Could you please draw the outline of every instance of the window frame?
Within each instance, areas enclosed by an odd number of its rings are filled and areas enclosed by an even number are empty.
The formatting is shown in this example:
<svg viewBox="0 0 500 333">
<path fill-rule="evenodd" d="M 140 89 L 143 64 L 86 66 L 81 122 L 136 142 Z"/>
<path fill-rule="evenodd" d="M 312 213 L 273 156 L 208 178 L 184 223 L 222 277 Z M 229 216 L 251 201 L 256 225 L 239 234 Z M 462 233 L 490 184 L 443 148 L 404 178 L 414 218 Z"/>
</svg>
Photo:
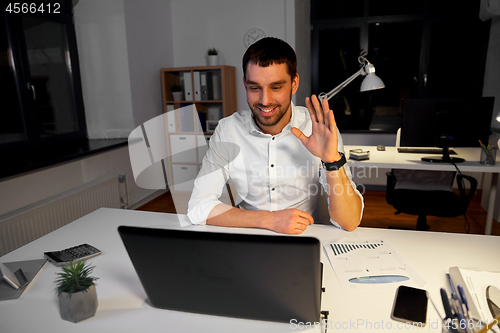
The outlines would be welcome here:
<svg viewBox="0 0 500 333">
<path fill-rule="evenodd" d="M 5 11 L 7 4 L 2 5 L 3 14 L 5 19 L 5 25 L 9 46 L 12 51 L 14 66 L 11 70 L 14 75 L 26 140 L 5 143 L 0 145 L 0 152 L 12 155 L 11 159 L 17 156 L 36 155 L 36 151 L 41 149 L 47 151 L 63 149 L 80 145 L 88 139 L 87 132 L 78 54 L 71 1 L 47 1 L 31 0 L 35 4 L 60 3 L 61 7 L 60 14 L 37 13 L 33 14 L 20 14 L 9 13 Z M 71 77 L 71 86 L 70 90 L 75 104 L 76 130 L 71 132 L 59 134 L 49 137 L 42 138 L 39 133 L 34 100 L 27 89 L 27 85 L 31 78 L 30 74 L 27 49 L 22 22 L 22 15 L 28 15 L 40 19 L 64 24 L 67 43 L 66 48 L 71 66 L 71 72 L 67 74 Z"/>
<path fill-rule="evenodd" d="M 312 0 L 310 17 L 311 23 L 311 89 L 314 94 L 320 93 L 320 89 L 325 89 L 319 87 L 320 79 L 320 70 L 319 66 L 320 52 L 320 43 L 325 42 L 319 39 L 321 31 L 328 29 L 358 28 L 360 32 L 359 48 L 367 52 L 369 51 L 369 30 L 370 24 L 379 23 L 396 23 L 418 21 L 422 21 L 422 37 L 421 42 L 417 98 L 426 98 L 429 94 L 429 90 L 424 83 L 424 76 L 429 73 L 430 68 L 429 63 L 431 55 L 430 47 L 432 26 L 434 22 L 456 21 L 457 17 L 450 15 L 446 15 L 435 13 L 430 13 L 429 4 L 431 0 L 423 0 L 422 12 L 411 14 L 369 16 L 369 8 L 370 0 L 363 0 L 363 16 L 345 18 L 317 19 L 316 16 L 319 0 Z M 342 129 L 343 132 L 354 133 L 396 133 L 396 130 L 370 130 Z M 481 94 L 483 82 L 475 77 L 476 83 L 471 94 L 476 95 Z M 332 82 L 331 89 L 342 82 Z M 477 51 L 486 54 L 487 43 L 483 50 Z M 477 4 L 477 8 L 479 13 L 479 4 Z M 481 81 L 479 86 L 477 81 Z"/>
</svg>

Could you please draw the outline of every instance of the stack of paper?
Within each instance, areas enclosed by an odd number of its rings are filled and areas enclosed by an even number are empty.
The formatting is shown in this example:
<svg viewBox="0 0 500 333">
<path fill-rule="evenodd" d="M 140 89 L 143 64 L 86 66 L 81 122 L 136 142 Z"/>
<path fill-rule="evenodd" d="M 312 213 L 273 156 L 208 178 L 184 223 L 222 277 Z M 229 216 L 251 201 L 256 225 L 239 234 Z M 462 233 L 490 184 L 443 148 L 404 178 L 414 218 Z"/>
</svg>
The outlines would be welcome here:
<svg viewBox="0 0 500 333">
<path fill-rule="evenodd" d="M 450 267 L 449 270 L 450 277 L 455 286 L 462 285 L 464 288 L 469 305 L 471 315 L 474 319 L 481 320 L 483 324 L 492 322 L 493 317 L 489 308 L 486 294 L 488 286 L 494 286 L 500 289 L 500 272 L 479 271 L 479 270 L 466 269 L 457 267 Z"/>
</svg>

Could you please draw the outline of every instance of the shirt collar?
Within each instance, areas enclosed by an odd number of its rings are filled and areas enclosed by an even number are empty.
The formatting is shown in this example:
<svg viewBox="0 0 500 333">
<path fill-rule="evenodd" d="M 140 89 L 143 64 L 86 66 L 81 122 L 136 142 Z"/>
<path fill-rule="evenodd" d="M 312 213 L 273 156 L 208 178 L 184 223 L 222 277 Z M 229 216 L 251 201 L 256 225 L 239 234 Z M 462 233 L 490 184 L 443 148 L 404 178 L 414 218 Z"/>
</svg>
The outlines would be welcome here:
<svg viewBox="0 0 500 333">
<path fill-rule="evenodd" d="M 291 109 L 292 113 L 291 118 L 289 122 L 277 136 L 290 132 L 292 127 L 298 127 L 303 119 L 299 119 L 302 117 L 298 113 L 293 102 L 291 102 Z M 268 134 L 263 133 L 260 128 L 259 128 L 255 122 L 252 111 L 251 113 L 250 111 L 251 116 L 250 127 L 250 133 L 256 135 L 263 136 L 261 135 L 267 136 Z"/>
</svg>

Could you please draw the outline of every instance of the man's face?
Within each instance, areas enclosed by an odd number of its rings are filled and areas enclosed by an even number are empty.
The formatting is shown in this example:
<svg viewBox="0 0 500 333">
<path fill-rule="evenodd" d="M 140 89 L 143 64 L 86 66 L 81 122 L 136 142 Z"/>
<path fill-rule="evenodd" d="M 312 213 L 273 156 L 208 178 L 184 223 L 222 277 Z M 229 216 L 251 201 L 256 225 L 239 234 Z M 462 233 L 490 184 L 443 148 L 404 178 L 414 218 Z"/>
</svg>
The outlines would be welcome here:
<svg viewBox="0 0 500 333">
<path fill-rule="evenodd" d="M 291 116 L 291 98 L 298 88 L 299 79 L 297 75 L 292 79 L 288 73 L 286 64 L 273 64 L 267 67 L 261 67 L 252 63 L 248 63 L 244 80 L 248 104 L 252 111 L 256 122 L 260 129 L 265 133 L 274 135 L 280 133 L 283 128 L 288 124 Z"/>
</svg>

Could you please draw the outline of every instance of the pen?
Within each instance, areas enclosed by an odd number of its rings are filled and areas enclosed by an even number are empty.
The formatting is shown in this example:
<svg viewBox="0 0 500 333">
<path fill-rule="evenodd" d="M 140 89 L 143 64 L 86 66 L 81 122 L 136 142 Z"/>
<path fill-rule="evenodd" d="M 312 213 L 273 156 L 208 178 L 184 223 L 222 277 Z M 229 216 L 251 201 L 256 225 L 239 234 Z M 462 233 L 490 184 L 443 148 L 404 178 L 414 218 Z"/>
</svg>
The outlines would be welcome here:
<svg viewBox="0 0 500 333">
<path fill-rule="evenodd" d="M 495 160 L 493 158 L 491 151 L 491 142 L 488 147 L 488 148 L 484 146 L 480 139 L 479 141 L 480 145 L 485 155 L 485 160 L 486 158 L 485 164 L 494 164 Z"/>
<path fill-rule="evenodd" d="M 449 319 L 448 318 L 452 319 L 453 317 L 452 309 L 451 308 L 446 290 L 443 288 L 440 289 L 442 301 L 445 312 L 445 319 Z"/>
<path fill-rule="evenodd" d="M 469 323 L 470 315 L 468 303 L 465 291 L 462 285 L 457 285 L 457 288 L 460 300 L 460 305 L 462 309 L 462 312 L 465 318 L 466 326 L 466 332 L 469 332 L 469 328 L 468 323 Z"/>
<path fill-rule="evenodd" d="M 457 288 L 462 301 L 462 303 L 465 307 L 465 311 L 464 312 L 468 318 L 469 316 L 470 318 L 468 302 L 465 292 L 464 288 L 462 285 L 458 285 Z"/>
<path fill-rule="evenodd" d="M 448 319 L 452 320 L 454 316 L 453 315 L 446 290 L 443 288 L 440 289 L 441 297 L 442 301 L 445 312 L 445 320 Z M 458 333 L 458 331 L 452 325 L 450 328 L 450 331 L 454 333 Z"/>
<path fill-rule="evenodd" d="M 461 330 L 464 324 L 465 324 L 465 328 L 467 328 L 467 323 L 465 319 L 458 295 L 454 292 L 453 291 L 451 295 L 452 297 L 452 302 L 455 314 L 458 318 L 458 326 Z"/>
</svg>

